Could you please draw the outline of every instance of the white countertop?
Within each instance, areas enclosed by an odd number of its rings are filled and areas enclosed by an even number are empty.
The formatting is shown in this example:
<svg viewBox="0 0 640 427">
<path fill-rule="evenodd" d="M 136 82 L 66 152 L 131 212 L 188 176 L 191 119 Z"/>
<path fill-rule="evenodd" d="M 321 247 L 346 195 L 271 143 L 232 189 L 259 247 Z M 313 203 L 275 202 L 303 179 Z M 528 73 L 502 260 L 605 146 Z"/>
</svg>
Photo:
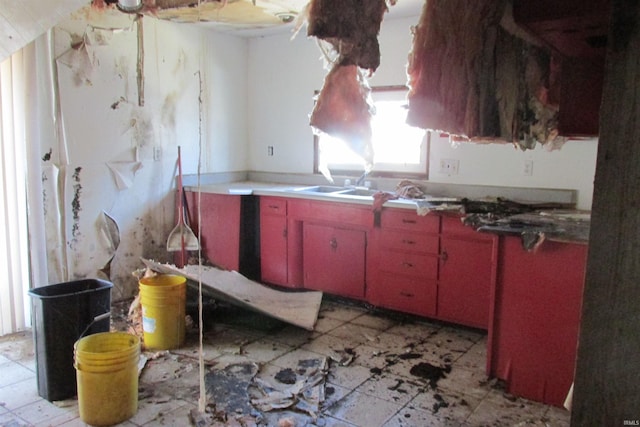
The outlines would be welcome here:
<svg viewBox="0 0 640 427">
<path fill-rule="evenodd" d="M 279 197 L 298 198 L 325 201 L 330 201 L 338 203 L 351 203 L 373 206 L 373 198 L 370 196 L 362 196 L 307 192 L 295 191 L 307 187 L 312 187 L 312 185 L 296 185 L 246 181 L 238 182 L 219 184 L 208 184 L 200 186 L 200 191 L 204 193 L 240 195 L 276 196 Z M 417 205 L 414 200 L 406 199 L 398 199 L 394 200 L 390 200 L 384 203 L 384 207 L 395 207 L 409 209 L 417 209 Z M 185 190 L 190 191 L 198 191 L 198 186 L 185 186 Z"/>
</svg>

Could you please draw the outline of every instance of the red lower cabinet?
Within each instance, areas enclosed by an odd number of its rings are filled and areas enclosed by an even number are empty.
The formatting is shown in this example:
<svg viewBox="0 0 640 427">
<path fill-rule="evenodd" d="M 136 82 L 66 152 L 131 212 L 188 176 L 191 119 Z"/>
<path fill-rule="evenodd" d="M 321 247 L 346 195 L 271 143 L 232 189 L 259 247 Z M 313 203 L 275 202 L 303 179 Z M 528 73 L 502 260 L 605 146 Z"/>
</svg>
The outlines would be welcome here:
<svg viewBox="0 0 640 427">
<path fill-rule="evenodd" d="M 498 236 L 491 234 L 478 233 L 472 228 L 464 225 L 458 217 L 443 217 L 440 240 L 437 315 L 439 319 L 476 328 L 489 329 L 491 298 L 495 283 L 498 249 Z"/>
<path fill-rule="evenodd" d="M 495 278 L 495 244 L 494 239 L 474 239 L 442 235 L 441 240 L 440 268 L 438 285 L 437 312 L 440 319 L 477 328 L 487 329 L 489 324 L 491 291 Z"/>
<path fill-rule="evenodd" d="M 198 211 L 202 212 L 201 225 L 202 234 L 200 240 L 203 254 L 212 264 L 225 269 L 239 271 L 240 265 L 242 196 L 205 193 L 200 194 L 201 207 L 197 206 L 199 200 L 197 192 L 187 191 L 185 193 L 189 208 L 189 216 L 190 224 L 195 233 L 198 229 Z"/>
<path fill-rule="evenodd" d="M 286 199 L 277 197 L 261 197 L 260 202 L 260 250 L 261 278 L 263 282 L 284 286 L 289 286 L 288 275 L 287 220 L 286 211 L 287 203 Z"/>
<path fill-rule="evenodd" d="M 366 231 L 336 228 L 332 226 L 309 223 L 303 223 L 303 257 L 304 287 L 347 297 L 363 299 L 365 291 L 365 265 Z"/>
<path fill-rule="evenodd" d="M 509 393 L 556 406 L 562 405 L 573 381 L 580 320 L 582 295 L 588 245 L 553 242 L 544 242 L 534 254 L 523 250 L 519 237 L 503 237 L 501 244 L 501 262 L 499 266 L 495 297 L 494 321 L 488 346 L 491 375 L 506 381 Z"/>
<path fill-rule="evenodd" d="M 367 270 L 370 274 L 367 279 L 367 301 L 376 306 L 433 318 L 436 314 L 439 234 L 440 219 L 438 215 L 418 216 L 414 210 L 386 209 L 382 211 L 380 229 L 376 230 L 373 244 L 369 253 L 370 262 Z"/>
</svg>

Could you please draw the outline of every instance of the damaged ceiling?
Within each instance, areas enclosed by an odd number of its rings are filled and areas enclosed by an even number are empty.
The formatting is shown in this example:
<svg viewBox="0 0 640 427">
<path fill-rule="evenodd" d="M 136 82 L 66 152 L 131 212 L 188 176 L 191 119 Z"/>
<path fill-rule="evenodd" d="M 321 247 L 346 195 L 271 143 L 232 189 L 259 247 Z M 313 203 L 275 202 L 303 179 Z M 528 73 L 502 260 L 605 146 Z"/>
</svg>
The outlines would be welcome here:
<svg viewBox="0 0 640 427">
<path fill-rule="evenodd" d="M 197 22 L 207 28 L 244 37 L 256 37 L 281 32 L 291 31 L 295 25 L 296 19 L 309 0 L 202 0 L 198 2 L 191 0 L 143 0 L 142 14 L 176 22 Z M 0 13 L 0 61 L 5 59 L 57 24 L 69 18 L 72 13 L 91 4 L 115 8 L 116 0 L 62 0 L 54 2 L 44 2 L 37 0 L 23 0 L 18 2 L 4 1 Z M 420 13 L 424 0 L 398 0 L 388 13 L 386 19 L 415 16 Z"/>
<path fill-rule="evenodd" d="M 202 0 L 196 3 L 192 0 L 155 0 L 154 5 L 147 8 L 145 0 L 140 13 L 175 22 L 194 23 L 216 31 L 228 33 L 244 37 L 257 37 L 281 32 L 292 31 L 297 23 L 299 16 L 303 15 L 309 0 Z M 386 18 L 392 19 L 419 15 L 425 0 L 399 0 L 388 12 Z"/>
</svg>

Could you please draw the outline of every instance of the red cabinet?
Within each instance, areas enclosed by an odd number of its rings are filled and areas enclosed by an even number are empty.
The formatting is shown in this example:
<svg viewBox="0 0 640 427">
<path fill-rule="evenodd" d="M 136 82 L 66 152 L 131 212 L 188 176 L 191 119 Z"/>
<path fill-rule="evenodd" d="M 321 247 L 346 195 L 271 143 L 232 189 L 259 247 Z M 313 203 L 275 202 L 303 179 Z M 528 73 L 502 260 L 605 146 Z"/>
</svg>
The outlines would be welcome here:
<svg viewBox="0 0 640 427">
<path fill-rule="evenodd" d="M 198 213 L 202 213 L 200 241 L 203 257 L 216 266 L 224 269 L 237 271 L 251 279 L 257 279 L 258 273 L 256 216 L 257 208 L 257 200 L 251 196 L 247 196 L 207 193 L 200 193 L 201 206 L 199 210 L 197 192 L 186 191 L 185 196 L 189 210 L 188 214 L 189 222 L 194 233 L 198 234 Z"/>
<path fill-rule="evenodd" d="M 503 237 L 500 247 L 501 262 L 499 266 L 495 297 L 494 325 L 490 334 L 488 346 L 491 375 L 506 380 L 508 391 L 519 396 L 561 407 L 573 380 L 587 252 L 588 245 L 551 242 L 544 242 L 534 254 L 522 249 L 520 237 Z"/>
<path fill-rule="evenodd" d="M 384 209 L 381 214 L 380 229 L 376 231 L 374 248 L 370 253 L 373 260 L 370 264 L 367 292 L 367 301 L 374 305 L 424 316 L 435 316 L 436 312 L 438 257 L 440 219 L 438 215 L 418 216 L 414 210 L 394 209 Z"/>
<path fill-rule="evenodd" d="M 344 229 L 331 226 L 308 223 L 304 223 L 303 228 L 303 257 L 304 287 L 347 297 L 363 299 L 365 291 L 365 261 L 366 233 L 361 230 Z"/>
<path fill-rule="evenodd" d="M 437 307 L 438 318 L 460 324 L 485 329 L 489 326 L 491 296 L 496 277 L 497 244 L 499 239 L 493 235 L 477 233 L 473 229 L 462 224 L 459 218 L 443 217 L 440 247 L 440 256 Z"/>
<path fill-rule="evenodd" d="M 241 196 L 206 193 L 200 193 L 201 205 L 200 210 L 202 214 L 202 233 L 200 240 L 203 256 L 213 264 L 224 269 L 239 271 L 240 267 Z M 198 192 L 185 192 L 189 212 L 189 219 L 193 232 L 198 233 Z"/>
<path fill-rule="evenodd" d="M 294 288 L 309 288 L 354 298 L 364 298 L 367 231 L 373 226 L 373 215 L 370 206 L 319 201 L 309 199 L 262 196 L 260 200 L 260 252 L 261 278 L 263 282 Z"/>
<path fill-rule="evenodd" d="M 289 285 L 288 279 L 287 242 L 287 199 L 276 197 L 260 197 L 260 253 L 261 275 L 262 281 L 273 284 L 286 286 Z"/>
</svg>

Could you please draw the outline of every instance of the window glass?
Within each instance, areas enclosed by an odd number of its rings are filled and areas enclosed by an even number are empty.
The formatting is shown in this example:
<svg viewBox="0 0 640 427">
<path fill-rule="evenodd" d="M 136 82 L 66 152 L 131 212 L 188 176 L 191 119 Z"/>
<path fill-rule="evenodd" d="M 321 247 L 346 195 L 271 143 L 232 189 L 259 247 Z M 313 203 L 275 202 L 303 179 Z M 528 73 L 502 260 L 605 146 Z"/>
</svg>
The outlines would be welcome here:
<svg viewBox="0 0 640 427">
<path fill-rule="evenodd" d="M 371 120 L 374 157 L 373 175 L 398 174 L 427 175 L 427 144 L 428 140 L 425 130 L 406 125 L 407 105 L 406 97 L 408 89 L 402 85 L 397 87 L 372 87 L 372 97 L 375 107 L 375 113 Z M 316 136 L 316 165 L 321 164 L 325 161 L 332 174 L 340 172 L 362 172 L 364 168 L 364 161 L 351 151 L 342 140 L 322 134 Z"/>
</svg>

